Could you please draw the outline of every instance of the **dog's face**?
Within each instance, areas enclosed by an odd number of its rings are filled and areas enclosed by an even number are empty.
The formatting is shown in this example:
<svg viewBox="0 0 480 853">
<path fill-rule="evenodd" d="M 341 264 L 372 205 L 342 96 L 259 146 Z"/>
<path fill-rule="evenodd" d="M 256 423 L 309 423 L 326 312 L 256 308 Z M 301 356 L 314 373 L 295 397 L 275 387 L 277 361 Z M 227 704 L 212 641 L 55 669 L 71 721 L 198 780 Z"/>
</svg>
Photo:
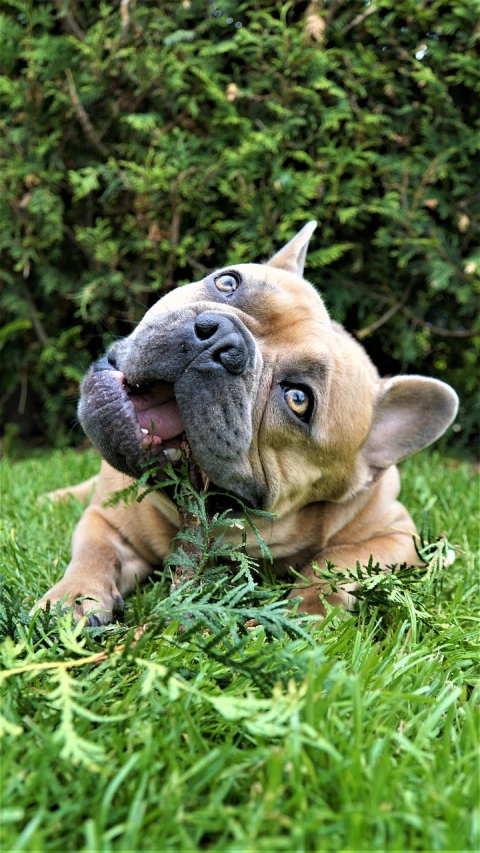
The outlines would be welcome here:
<svg viewBox="0 0 480 853">
<path fill-rule="evenodd" d="M 220 269 L 199 282 L 184 286 L 163 297 L 146 315 L 134 332 L 93 365 L 82 384 L 79 415 L 83 427 L 109 464 L 130 475 L 140 476 L 143 462 L 154 454 L 160 460 L 179 461 L 181 438 L 185 434 L 197 464 L 217 488 L 231 492 L 252 506 L 266 508 L 281 515 L 315 501 L 341 501 L 368 486 L 382 469 L 437 439 L 456 414 L 457 395 L 446 384 L 416 376 L 381 381 L 362 347 L 331 319 L 319 295 L 302 277 L 306 250 L 316 223 L 309 223 L 267 264 L 241 264 Z"/>
</svg>

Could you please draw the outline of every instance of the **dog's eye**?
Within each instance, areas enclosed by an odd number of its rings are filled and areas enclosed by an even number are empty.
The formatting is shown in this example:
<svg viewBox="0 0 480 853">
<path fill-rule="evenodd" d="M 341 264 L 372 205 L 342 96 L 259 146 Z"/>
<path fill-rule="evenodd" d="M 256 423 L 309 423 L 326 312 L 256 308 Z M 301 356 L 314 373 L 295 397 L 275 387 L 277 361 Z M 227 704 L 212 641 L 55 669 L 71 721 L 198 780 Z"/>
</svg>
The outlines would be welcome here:
<svg viewBox="0 0 480 853">
<path fill-rule="evenodd" d="M 227 294 L 232 293 L 238 288 L 239 284 L 239 277 L 232 273 L 228 273 L 219 276 L 215 280 L 215 285 L 218 290 L 222 292 Z"/>
<path fill-rule="evenodd" d="M 312 409 L 312 398 L 306 390 L 289 386 L 283 388 L 284 399 L 291 411 L 298 417 L 303 420 L 306 420 L 310 414 Z"/>
</svg>

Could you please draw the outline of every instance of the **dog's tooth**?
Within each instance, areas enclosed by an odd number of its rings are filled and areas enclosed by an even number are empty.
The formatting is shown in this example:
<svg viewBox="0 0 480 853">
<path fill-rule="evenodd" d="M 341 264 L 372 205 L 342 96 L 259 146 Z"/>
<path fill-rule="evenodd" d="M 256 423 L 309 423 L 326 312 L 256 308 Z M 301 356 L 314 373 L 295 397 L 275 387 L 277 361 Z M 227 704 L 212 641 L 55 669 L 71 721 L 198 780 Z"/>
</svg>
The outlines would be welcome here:
<svg viewBox="0 0 480 853">
<path fill-rule="evenodd" d="M 164 451 L 165 454 L 171 462 L 177 462 L 181 460 L 182 454 L 180 448 L 165 448 Z"/>
<path fill-rule="evenodd" d="M 144 428 L 141 428 L 141 433 L 145 435 L 148 435 L 148 429 Z"/>
</svg>

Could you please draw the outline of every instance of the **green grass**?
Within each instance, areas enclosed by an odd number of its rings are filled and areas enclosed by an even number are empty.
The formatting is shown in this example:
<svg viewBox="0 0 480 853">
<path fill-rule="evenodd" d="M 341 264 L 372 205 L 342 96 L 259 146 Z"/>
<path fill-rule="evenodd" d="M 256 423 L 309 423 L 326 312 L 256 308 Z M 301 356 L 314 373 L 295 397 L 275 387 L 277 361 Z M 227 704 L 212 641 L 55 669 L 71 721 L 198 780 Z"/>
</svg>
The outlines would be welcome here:
<svg viewBox="0 0 480 853">
<path fill-rule="evenodd" d="M 282 614 L 270 588 L 253 588 L 242 579 L 225 590 L 218 583 L 186 599 L 169 597 L 166 582 L 153 583 L 128 600 L 125 626 L 79 630 L 68 616 L 27 618 L 28 606 L 61 575 L 68 561 L 70 534 L 83 509 L 73 501 L 59 506 L 35 501 L 44 491 L 88 477 L 98 467 L 95 455 L 68 452 L 2 465 L 2 557 L 5 585 L 2 612 L 2 666 L 11 673 L 3 677 L 2 850 L 54 851 L 210 850 L 223 851 L 411 850 L 476 850 L 478 846 L 478 591 L 474 555 L 478 533 L 478 483 L 470 467 L 442 461 L 437 454 L 420 454 L 403 467 L 403 498 L 419 525 L 425 507 L 435 534 L 445 532 L 458 549 L 456 561 L 444 574 L 435 599 L 427 598 L 435 627 L 418 618 L 416 606 L 376 607 L 367 599 L 354 616 L 332 612 L 320 627 Z M 247 618 L 265 612 L 265 626 L 246 633 L 243 626 Z M 151 625 L 135 645 L 130 628 L 151 621 Z M 177 616 L 187 625 L 182 633 Z"/>
</svg>

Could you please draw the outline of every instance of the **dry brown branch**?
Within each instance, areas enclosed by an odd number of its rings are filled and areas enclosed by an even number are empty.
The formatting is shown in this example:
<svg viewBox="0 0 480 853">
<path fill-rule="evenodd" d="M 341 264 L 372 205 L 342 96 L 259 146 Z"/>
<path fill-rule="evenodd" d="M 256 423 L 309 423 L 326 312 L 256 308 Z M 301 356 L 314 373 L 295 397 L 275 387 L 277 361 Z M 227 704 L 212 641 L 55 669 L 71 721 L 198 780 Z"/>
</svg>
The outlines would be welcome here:
<svg viewBox="0 0 480 853">
<path fill-rule="evenodd" d="M 1 681 L 13 675 L 17 675 L 26 672 L 33 672 L 45 670 L 66 669 L 70 669 L 83 666 L 90 664 L 96 665 L 101 663 L 116 654 L 122 654 L 127 647 L 127 643 L 123 643 L 114 647 L 112 651 L 105 650 L 86 657 L 60 661 L 45 662 L 28 664 L 1 671 L 0 676 Z M 135 631 L 132 642 L 128 646 L 134 647 L 151 623 L 147 622 L 139 626 Z"/>
<path fill-rule="evenodd" d="M 432 175 L 434 175 L 436 167 L 444 155 L 442 151 L 432 159 L 427 168 L 422 178 L 415 194 L 411 208 L 412 211 L 416 211 L 422 198 L 424 189 L 431 180 Z"/>
<path fill-rule="evenodd" d="M 355 330 L 354 335 L 360 340 L 362 340 L 370 334 L 378 329 L 390 320 L 402 307 L 402 303 L 399 302 L 391 306 L 383 315 L 366 327 L 359 330 Z"/>
<path fill-rule="evenodd" d="M 49 342 L 49 338 L 44 328 L 39 315 L 38 310 L 33 299 L 28 291 L 25 290 L 25 298 L 29 308 L 31 321 L 36 334 L 39 341 L 43 346 L 47 346 Z"/>
<path fill-rule="evenodd" d="M 178 243 L 181 218 L 180 212 L 176 206 L 175 196 L 172 203 L 174 208 L 170 230 L 170 251 L 167 260 L 165 274 L 165 283 L 164 285 L 165 291 L 172 289 L 174 283 L 173 280 L 173 272 L 175 263 L 176 249 Z"/>
<path fill-rule="evenodd" d="M 427 328 L 434 334 L 445 337 L 462 338 L 466 338 L 480 335 L 480 327 L 468 330 L 462 329 L 455 329 L 451 330 L 436 326 L 418 317 L 410 310 L 403 306 L 402 313 L 416 325 Z"/>
<path fill-rule="evenodd" d="M 17 410 L 19 415 L 23 415 L 25 412 L 27 396 L 28 388 L 28 373 L 24 372 L 21 377 L 21 390 L 20 397 Z"/>
<path fill-rule="evenodd" d="M 66 74 L 70 97 L 79 122 L 86 137 L 94 149 L 104 157 L 108 157 L 108 150 L 99 137 L 81 101 L 77 92 L 71 71 L 67 68 Z"/>
<path fill-rule="evenodd" d="M 199 493 L 208 489 L 208 483 L 193 458 L 188 442 L 184 441 L 181 446 L 187 460 L 189 481 L 193 489 Z M 202 523 L 198 514 L 179 505 L 177 509 L 180 517 L 180 530 L 194 532 L 200 530 Z M 194 572 L 191 565 L 176 565 L 171 587 L 171 592 L 177 591 L 180 586 L 186 582 L 193 580 Z M 188 558 L 199 562 L 203 555 L 204 540 L 201 536 L 200 544 L 192 542 L 187 539 L 182 542 L 182 548 Z"/>
<path fill-rule="evenodd" d="M 65 8 L 63 0 L 54 0 L 56 6 L 58 11 L 58 14 L 62 27 L 66 33 L 75 35 L 80 41 L 84 40 L 85 36 L 83 31 L 68 8 Z"/>
<path fill-rule="evenodd" d="M 186 255 L 186 259 L 188 263 L 192 266 L 192 268 L 197 270 L 200 272 L 204 273 L 204 274 L 209 272 L 208 268 L 201 263 L 199 262 L 195 259 L 188 255 Z"/>
<path fill-rule="evenodd" d="M 393 303 L 389 309 L 375 321 L 368 326 L 354 332 L 357 338 L 361 340 L 374 331 L 375 331 L 386 323 L 407 304 L 410 294 L 412 285 L 410 285 L 405 293 L 404 297 L 401 301 L 396 299 L 392 291 L 390 291 L 394 300 Z"/>
<path fill-rule="evenodd" d="M 64 222 L 63 227 L 64 232 L 72 243 L 83 255 L 88 261 L 91 266 L 96 269 L 99 269 L 101 266 L 97 260 L 91 256 L 87 250 L 80 241 L 76 238 L 75 232 Z"/>
<path fill-rule="evenodd" d="M 306 10 L 305 15 L 304 31 L 309 41 L 320 43 L 323 41 L 326 28 L 326 22 L 320 13 L 322 5 L 320 0 L 311 0 Z"/>
<path fill-rule="evenodd" d="M 326 31 L 329 28 L 337 12 L 343 4 L 343 0 L 332 0 L 328 4 L 328 10 L 327 15 L 325 20 L 326 26 Z"/>
<path fill-rule="evenodd" d="M 130 21 L 129 8 L 130 0 L 121 0 L 120 7 L 121 31 L 121 39 L 125 38 L 128 32 Z"/>
<path fill-rule="evenodd" d="M 388 296 L 378 293 L 375 294 L 375 298 L 390 305 L 390 309 L 376 321 L 369 326 L 354 332 L 357 338 L 362 339 L 371 332 L 379 328 L 399 311 L 416 326 L 427 328 L 434 334 L 445 337 L 462 338 L 467 338 L 480 335 L 480 327 L 468 330 L 464 329 L 446 329 L 432 324 L 414 314 L 415 313 L 405 306 L 410 292 L 410 288 L 405 299 L 399 302 L 394 295 Z"/>
<path fill-rule="evenodd" d="M 378 8 L 375 4 L 371 4 L 365 11 L 358 15 L 348 24 L 344 28 L 344 33 L 357 26 L 362 23 L 369 16 L 376 12 Z"/>
</svg>

